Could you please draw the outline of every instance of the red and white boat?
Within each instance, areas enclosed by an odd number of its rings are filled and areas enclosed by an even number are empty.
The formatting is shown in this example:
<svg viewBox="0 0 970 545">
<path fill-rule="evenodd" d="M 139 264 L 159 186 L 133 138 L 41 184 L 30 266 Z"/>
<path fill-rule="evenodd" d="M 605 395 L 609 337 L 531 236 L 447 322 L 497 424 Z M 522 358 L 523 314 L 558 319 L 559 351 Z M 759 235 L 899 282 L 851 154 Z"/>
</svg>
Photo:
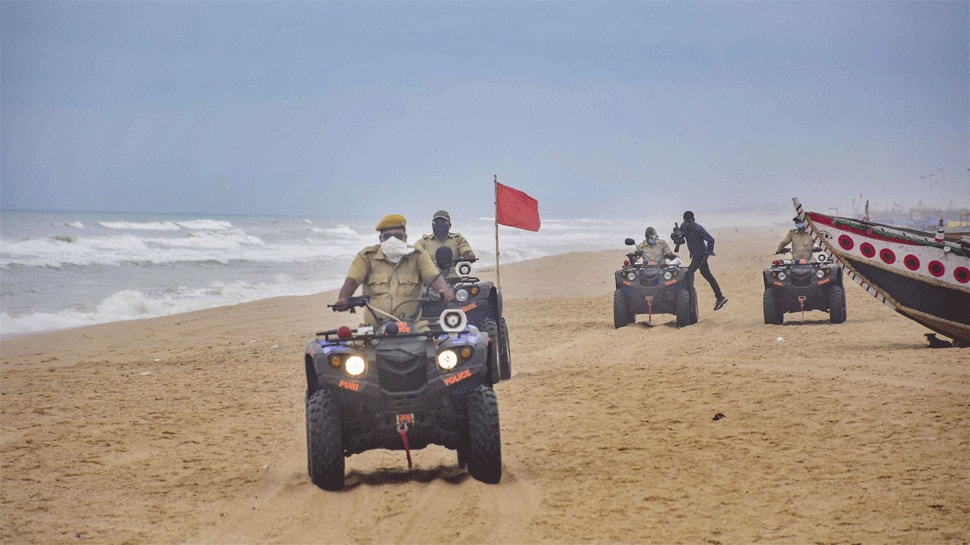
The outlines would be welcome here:
<svg viewBox="0 0 970 545">
<path fill-rule="evenodd" d="M 936 234 L 881 224 L 868 221 L 868 204 L 865 217 L 861 220 L 804 211 L 798 199 L 792 198 L 798 215 L 805 218 L 822 248 L 840 262 L 847 274 L 869 293 L 897 312 L 953 340 L 956 346 L 970 346 L 970 237 L 944 234 L 942 219 Z"/>
</svg>

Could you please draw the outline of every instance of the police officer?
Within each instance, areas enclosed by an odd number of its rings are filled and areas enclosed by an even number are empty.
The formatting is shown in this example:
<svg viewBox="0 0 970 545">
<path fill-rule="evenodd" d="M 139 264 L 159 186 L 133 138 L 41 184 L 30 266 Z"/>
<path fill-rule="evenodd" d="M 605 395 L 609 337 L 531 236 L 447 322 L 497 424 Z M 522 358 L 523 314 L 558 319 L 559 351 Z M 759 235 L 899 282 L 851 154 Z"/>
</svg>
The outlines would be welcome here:
<svg viewBox="0 0 970 545">
<path fill-rule="evenodd" d="M 453 300 L 454 292 L 439 274 L 439 270 L 431 257 L 426 252 L 407 246 L 406 218 L 398 214 L 392 214 L 382 218 L 375 228 L 379 233 L 380 244 L 366 247 L 357 254 L 352 263 L 333 307 L 335 311 L 348 311 L 347 299 L 354 294 L 357 287 L 362 285 L 363 295 L 369 295 L 371 306 L 404 319 L 417 317 L 419 309 L 417 300 L 422 296 L 422 285 L 428 285 L 447 302 Z M 378 325 L 378 320 L 369 314 L 366 320 L 369 325 Z"/>
<path fill-rule="evenodd" d="M 669 258 L 671 259 L 677 256 L 671 250 L 667 242 L 659 238 L 656 229 L 649 225 L 645 230 L 645 241 L 638 246 L 645 262 L 654 262 L 658 263 L 664 258 Z"/>
<path fill-rule="evenodd" d="M 805 221 L 796 216 L 793 220 L 795 224 L 795 229 L 789 230 L 785 237 L 781 242 L 776 250 L 775 254 L 780 254 L 787 245 L 791 244 L 792 248 L 792 255 L 795 260 L 810 260 L 812 257 L 814 245 L 813 239 L 811 233 L 807 230 Z"/>
<path fill-rule="evenodd" d="M 453 256 L 457 256 L 469 260 L 475 260 L 476 258 L 471 246 L 460 233 L 450 232 L 451 222 L 449 213 L 444 210 L 439 210 L 433 214 L 432 223 L 432 234 L 427 234 L 415 243 L 414 247 L 423 250 L 433 257 L 442 245 L 451 248 Z M 458 277 L 453 265 L 448 274 L 449 278 Z"/>
</svg>

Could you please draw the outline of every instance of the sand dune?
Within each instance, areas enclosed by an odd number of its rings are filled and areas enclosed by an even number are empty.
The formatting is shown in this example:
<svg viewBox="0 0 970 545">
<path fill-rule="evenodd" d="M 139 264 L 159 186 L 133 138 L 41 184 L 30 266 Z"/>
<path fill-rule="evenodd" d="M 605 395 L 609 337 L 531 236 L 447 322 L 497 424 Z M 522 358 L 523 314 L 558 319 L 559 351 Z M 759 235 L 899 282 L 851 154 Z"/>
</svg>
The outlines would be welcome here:
<svg viewBox="0 0 970 545">
<path fill-rule="evenodd" d="M 452 543 L 967 543 L 970 535 L 970 350 L 926 348 L 925 329 L 889 310 L 854 285 L 847 285 L 848 322 L 833 326 L 821 312 L 786 316 L 785 326 L 763 325 L 760 274 L 782 234 L 739 229 L 720 232 L 712 267 L 731 302 L 715 314 L 711 292 L 699 278 L 700 323 L 679 330 L 667 314 L 617 330 L 612 327 L 612 274 L 623 258 L 624 249 L 564 255 L 501 267 L 512 346 L 514 378 L 496 386 L 501 412 L 504 472 L 500 485 L 483 485 L 456 468 L 455 453 L 435 446 L 412 453 L 416 467 L 409 472 L 403 452 L 372 451 L 347 459 L 348 489 L 336 494 L 313 487 L 306 474 L 302 357 L 304 343 L 316 331 L 347 317 L 324 309 L 334 294 L 276 299 L 156 319 L 117 323 L 0 342 L 0 405 L 2 409 L 0 537 L 4 543 Z"/>
</svg>

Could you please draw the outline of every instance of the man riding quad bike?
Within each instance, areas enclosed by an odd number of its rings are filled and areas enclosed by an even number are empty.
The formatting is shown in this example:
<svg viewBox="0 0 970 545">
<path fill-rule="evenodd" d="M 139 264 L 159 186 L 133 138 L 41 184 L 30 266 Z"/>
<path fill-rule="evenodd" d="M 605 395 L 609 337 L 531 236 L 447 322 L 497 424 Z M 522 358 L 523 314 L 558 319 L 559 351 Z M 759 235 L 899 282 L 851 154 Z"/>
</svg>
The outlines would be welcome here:
<svg viewBox="0 0 970 545">
<path fill-rule="evenodd" d="M 687 269 L 683 268 L 679 258 L 674 254 L 667 254 L 662 262 L 644 261 L 642 251 L 636 249 L 626 255 L 627 259 L 622 267 L 615 272 L 615 286 L 613 306 L 614 327 L 619 328 L 636 321 L 636 314 L 648 314 L 648 321 L 655 314 L 675 314 L 677 327 L 681 327 L 696 323 L 698 319 L 698 311 L 696 290 L 688 284 L 686 277 Z M 636 243 L 632 238 L 626 238 L 625 245 L 635 247 Z"/>
<path fill-rule="evenodd" d="M 437 444 L 457 451 L 458 465 L 467 468 L 471 477 L 486 483 L 499 483 L 502 468 L 498 404 L 492 386 L 500 380 L 498 367 L 488 353 L 493 349 L 487 334 L 468 322 L 465 313 L 459 309 L 445 309 L 435 322 L 397 317 L 370 306 L 368 296 L 348 297 L 345 304 L 352 310 L 362 307 L 379 319 L 377 326 L 361 326 L 355 330 L 346 326 L 317 333 L 315 338 L 307 342 L 304 361 L 307 386 L 305 398 L 308 472 L 312 482 L 325 490 L 341 490 L 345 484 L 345 458 L 372 449 L 404 450 L 411 467 L 410 451 Z M 426 294 L 418 303 L 426 303 L 431 296 Z"/>
<path fill-rule="evenodd" d="M 465 312 L 469 323 L 488 333 L 495 349 L 488 356 L 496 358 L 501 380 L 511 379 L 511 357 L 508 328 L 506 320 L 502 315 L 503 303 L 501 291 L 492 282 L 480 279 L 471 275 L 472 270 L 471 263 L 478 259 L 459 258 L 452 261 L 443 252 L 444 248 L 439 248 L 435 258 L 440 264 L 443 260 L 451 262 L 447 268 L 441 267 L 446 272 L 454 268 L 457 276 L 446 277 L 446 281 L 454 289 L 455 297 L 449 304 L 439 300 L 428 301 L 422 305 L 422 313 L 426 316 L 437 316 L 447 308 L 459 308 Z"/>
<path fill-rule="evenodd" d="M 837 263 L 829 259 L 823 254 L 819 254 L 818 259 L 777 259 L 763 271 L 764 289 L 763 303 L 764 324 L 783 324 L 785 313 L 802 312 L 809 310 L 818 310 L 828 312 L 831 323 L 843 323 L 847 316 L 842 270 Z M 786 254 L 790 252 L 787 247 L 775 253 Z M 815 247 L 812 252 L 822 252 L 821 248 Z"/>
</svg>

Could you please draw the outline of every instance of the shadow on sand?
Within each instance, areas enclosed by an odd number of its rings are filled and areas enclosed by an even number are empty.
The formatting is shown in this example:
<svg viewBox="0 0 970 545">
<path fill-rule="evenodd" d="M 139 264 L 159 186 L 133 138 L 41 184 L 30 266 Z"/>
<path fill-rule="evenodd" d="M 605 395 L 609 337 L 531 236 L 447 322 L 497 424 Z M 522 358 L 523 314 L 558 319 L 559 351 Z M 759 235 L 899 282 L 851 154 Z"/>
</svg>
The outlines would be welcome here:
<svg viewBox="0 0 970 545">
<path fill-rule="evenodd" d="M 470 478 L 470 474 L 456 466 L 440 466 L 424 469 L 393 469 L 383 468 L 369 472 L 363 472 L 351 469 L 345 480 L 345 489 L 351 489 L 361 485 L 380 485 L 419 482 L 425 483 L 440 480 L 453 484 L 459 484 Z"/>
</svg>

